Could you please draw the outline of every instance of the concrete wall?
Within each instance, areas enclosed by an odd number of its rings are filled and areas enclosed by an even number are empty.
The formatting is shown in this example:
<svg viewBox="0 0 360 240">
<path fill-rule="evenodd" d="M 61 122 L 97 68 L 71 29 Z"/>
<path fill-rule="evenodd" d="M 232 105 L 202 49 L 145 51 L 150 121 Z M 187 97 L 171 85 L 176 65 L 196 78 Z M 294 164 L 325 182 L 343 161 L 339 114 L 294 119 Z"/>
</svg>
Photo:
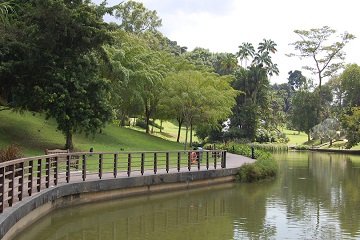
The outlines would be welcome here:
<svg viewBox="0 0 360 240">
<path fill-rule="evenodd" d="M 165 191 L 183 189 L 204 186 L 233 181 L 236 179 L 237 169 L 219 169 L 215 170 L 177 173 L 134 177 L 111 179 L 72 183 L 53 187 L 42 191 L 17 203 L 12 207 L 6 210 L 0 217 L 0 239 L 10 239 L 35 221 L 52 211 L 58 208 L 72 206 L 79 204 L 110 199 L 151 193 Z"/>
</svg>

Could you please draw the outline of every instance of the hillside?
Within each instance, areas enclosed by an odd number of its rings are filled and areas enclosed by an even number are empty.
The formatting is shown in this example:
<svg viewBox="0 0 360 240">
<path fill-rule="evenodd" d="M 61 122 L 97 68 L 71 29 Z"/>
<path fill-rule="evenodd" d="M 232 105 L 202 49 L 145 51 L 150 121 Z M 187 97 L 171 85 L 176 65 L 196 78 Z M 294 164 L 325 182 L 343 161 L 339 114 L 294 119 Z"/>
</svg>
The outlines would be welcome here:
<svg viewBox="0 0 360 240">
<path fill-rule="evenodd" d="M 46 148 L 63 148 L 65 144 L 65 139 L 62 133 L 56 129 L 56 122 L 53 120 L 46 121 L 44 116 L 38 115 L 27 112 L 23 114 L 15 113 L 8 110 L 0 111 L 0 148 L 13 144 L 20 146 L 22 151 L 25 156 L 34 156 L 43 155 Z M 162 150 L 182 149 L 183 145 L 172 141 L 168 141 L 158 137 L 149 135 L 145 133 L 126 128 L 119 127 L 110 123 L 101 133 L 97 133 L 95 136 L 82 134 L 75 134 L 73 139 L 75 151 L 88 151 L 92 148 L 96 151 L 139 151 Z"/>
</svg>

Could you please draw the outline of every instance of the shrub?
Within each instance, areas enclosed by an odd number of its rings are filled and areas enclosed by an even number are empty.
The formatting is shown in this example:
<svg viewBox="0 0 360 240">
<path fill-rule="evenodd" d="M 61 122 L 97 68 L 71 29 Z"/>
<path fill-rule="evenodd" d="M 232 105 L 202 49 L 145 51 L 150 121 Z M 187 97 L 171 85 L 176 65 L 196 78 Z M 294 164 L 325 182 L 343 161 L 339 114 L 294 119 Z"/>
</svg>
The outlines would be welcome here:
<svg viewBox="0 0 360 240">
<path fill-rule="evenodd" d="M 309 146 L 305 145 L 297 145 L 299 146 L 295 146 L 295 150 L 308 150 L 309 148 Z"/>
<path fill-rule="evenodd" d="M 21 152 L 18 146 L 14 145 L 11 145 L 4 148 L 0 149 L 0 163 L 24 157 L 24 156 Z"/>
<path fill-rule="evenodd" d="M 246 182 L 249 183 L 264 180 L 268 180 L 276 178 L 277 175 L 279 170 L 278 169 L 278 164 L 274 158 L 268 152 L 262 151 L 257 151 L 257 161 L 253 163 L 249 163 L 242 165 L 239 169 L 238 177 L 238 181 L 242 182 Z"/>
</svg>

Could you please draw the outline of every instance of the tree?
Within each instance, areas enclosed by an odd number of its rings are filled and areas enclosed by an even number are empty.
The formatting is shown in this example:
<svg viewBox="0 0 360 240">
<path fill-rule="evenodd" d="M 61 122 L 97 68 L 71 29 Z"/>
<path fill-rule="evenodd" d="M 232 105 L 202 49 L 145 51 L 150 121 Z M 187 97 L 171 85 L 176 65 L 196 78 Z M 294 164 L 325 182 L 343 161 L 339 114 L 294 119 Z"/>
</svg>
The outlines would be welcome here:
<svg viewBox="0 0 360 240">
<path fill-rule="evenodd" d="M 319 123 L 319 116 L 318 111 L 319 113 L 320 105 L 319 107 L 320 101 L 317 92 L 311 92 L 307 89 L 301 89 L 297 91 L 292 100 L 292 104 L 291 115 L 290 119 L 294 128 L 299 131 L 304 131 L 308 136 L 308 140 L 310 140 L 310 133 L 312 128 Z"/>
<path fill-rule="evenodd" d="M 346 144 L 346 148 L 349 149 L 352 147 L 357 145 L 360 141 L 360 107 L 356 106 L 358 107 L 353 107 L 343 115 L 341 122 L 342 127 L 346 130 L 346 134 L 348 142 Z"/>
<path fill-rule="evenodd" d="M 260 42 L 258 47 L 258 51 L 261 53 L 267 52 L 272 53 L 278 52 L 277 51 L 276 46 L 278 45 L 273 41 L 271 39 L 267 40 L 268 39 L 263 39 L 263 42 Z"/>
<path fill-rule="evenodd" d="M 222 58 L 221 63 L 221 65 L 222 69 L 230 71 L 228 70 L 230 70 L 236 67 L 237 65 L 237 60 L 235 55 L 230 53 L 225 54 Z"/>
<path fill-rule="evenodd" d="M 37 112 L 44 112 L 48 118 L 55 118 L 58 124 L 58 128 L 66 137 L 66 148 L 73 149 L 72 135 L 77 132 L 94 133 L 103 127 L 112 118 L 112 110 L 109 103 L 109 90 L 107 81 L 99 77 L 99 58 L 101 50 L 101 46 L 111 40 L 107 32 L 107 24 L 103 22 L 95 7 L 87 1 L 62 1 L 40 0 L 21 1 L 13 0 L 17 14 L 12 16 L 12 20 L 6 31 L 7 36 L 12 36 L 1 42 L 1 49 L 5 49 L 1 56 L 0 79 L 5 82 L 7 96 L 10 96 L 13 106 L 20 110 L 29 110 Z"/>
<path fill-rule="evenodd" d="M 147 30 L 154 32 L 156 28 L 161 27 L 162 23 L 161 24 L 162 20 L 157 16 L 157 12 L 146 9 L 143 4 L 131 0 L 129 1 L 123 2 L 116 7 L 115 13 L 115 17 L 121 21 L 120 27 L 127 32 L 136 33 L 143 32 Z"/>
<path fill-rule="evenodd" d="M 297 54 L 293 53 L 287 55 L 290 57 L 296 56 L 301 59 L 306 58 L 313 58 L 315 66 L 303 66 L 303 69 L 309 70 L 313 74 L 318 76 L 319 83 L 319 87 L 321 90 L 322 82 L 323 78 L 331 76 L 343 67 L 343 61 L 345 58 L 345 54 L 342 50 L 349 41 L 355 38 L 355 36 L 349 33 L 345 32 L 340 35 L 340 41 L 335 42 L 329 45 L 327 43 L 330 37 L 331 37 L 336 33 L 336 31 L 327 26 L 315 29 L 305 30 L 297 30 L 293 31 L 302 39 L 289 45 L 293 45 L 296 51 L 300 51 Z"/>
<path fill-rule="evenodd" d="M 177 119 L 179 123 L 179 135 L 182 122 L 186 124 L 186 128 L 185 145 L 187 145 L 188 139 L 188 129 L 195 125 L 204 125 L 208 124 L 212 125 L 217 124 L 218 120 L 227 118 L 231 113 L 231 109 L 235 103 L 234 99 L 236 92 L 229 86 L 229 76 L 224 76 L 220 77 L 218 74 L 191 70 L 184 70 L 186 71 L 173 72 L 168 75 L 164 84 L 165 89 L 161 100 L 171 114 L 170 115 Z"/>
<path fill-rule="evenodd" d="M 356 64 L 351 64 L 346 67 L 346 68 L 340 76 L 344 93 L 344 98 L 345 106 L 352 107 L 360 106 L 360 67 Z"/>
<path fill-rule="evenodd" d="M 245 69 L 247 66 L 247 62 L 249 59 L 249 57 L 253 57 L 255 53 L 255 50 L 252 44 L 250 43 L 242 43 L 239 47 L 238 57 L 240 58 L 241 66 L 243 66 L 242 63 L 244 59 L 245 61 Z"/>
<path fill-rule="evenodd" d="M 1 21 L 4 25 L 8 20 L 9 13 L 14 12 L 14 7 L 12 6 L 12 2 L 10 1 L 4 1 L 6 2 L 1 2 L 0 5 L 0 23 Z"/>
<path fill-rule="evenodd" d="M 340 125 L 338 121 L 335 119 L 328 118 L 319 124 L 314 126 L 311 130 L 311 134 L 314 140 L 315 139 L 320 139 L 322 144 L 323 142 L 324 141 L 330 141 L 330 146 L 332 146 L 333 140 L 339 137 L 338 133 L 340 129 Z"/>
<path fill-rule="evenodd" d="M 330 87 L 329 88 L 331 89 L 333 97 L 334 102 L 333 103 L 333 108 L 332 113 L 339 119 L 341 115 L 343 112 L 344 90 L 343 83 L 339 75 L 335 75 L 334 77 L 333 75 L 325 85 Z"/>
<path fill-rule="evenodd" d="M 301 71 L 297 70 L 288 72 L 289 77 L 288 78 L 288 82 L 292 87 L 293 91 L 297 90 L 298 89 L 304 84 L 306 80 L 304 76 L 302 75 Z"/>
</svg>

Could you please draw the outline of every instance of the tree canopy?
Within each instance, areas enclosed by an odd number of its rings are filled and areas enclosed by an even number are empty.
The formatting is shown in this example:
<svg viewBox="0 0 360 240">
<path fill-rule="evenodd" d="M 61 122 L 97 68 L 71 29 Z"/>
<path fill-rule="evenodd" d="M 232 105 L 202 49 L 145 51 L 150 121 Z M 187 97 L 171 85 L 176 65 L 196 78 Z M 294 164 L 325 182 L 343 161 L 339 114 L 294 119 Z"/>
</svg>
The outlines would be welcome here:
<svg viewBox="0 0 360 240">
<path fill-rule="evenodd" d="M 295 47 L 295 49 L 299 53 L 292 53 L 287 55 L 291 57 L 295 56 L 301 59 L 310 58 L 314 60 L 314 66 L 303 66 L 304 69 L 309 70 L 312 74 L 317 75 L 319 82 L 320 90 L 322 85 L 322 78 L 331 76 L 336 73 L 339 69 L 343 68 L 345 56 L 345 52 L 342 51 L 346 44 L 351 40 L 355 38 L 355 36 L 349 33 L 345 32 L 340 34 L 340 40 L 330 44 L 328 42 L 333 36 L 337 31 L 327 26 L 323 26 L 322 28 L 316 28 L 308 30 L 297 30 L 293 31 L 302 39 L 295 42 L 289 44 Z"/>
</svg>

